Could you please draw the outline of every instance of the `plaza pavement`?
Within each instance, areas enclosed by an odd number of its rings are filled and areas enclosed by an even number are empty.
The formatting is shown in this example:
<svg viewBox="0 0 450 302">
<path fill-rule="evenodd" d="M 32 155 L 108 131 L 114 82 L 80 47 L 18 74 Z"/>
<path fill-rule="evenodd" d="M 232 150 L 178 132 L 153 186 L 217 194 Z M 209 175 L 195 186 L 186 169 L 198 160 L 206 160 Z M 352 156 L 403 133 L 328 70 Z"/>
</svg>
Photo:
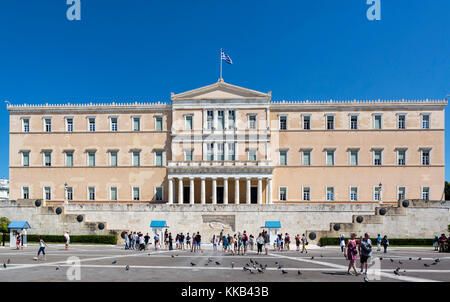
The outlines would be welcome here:
<svg viewBox="0 0 450 302">
<path fill-rule="evenodd" d="M 80 258 L 81 270 L 81 281 L 87 282 L 94 281 L 100 282 L 147 281 L 162 282 L 166 281 L 193 282 L 208 282 L 212 281 L 223 282 L 316 282 L 320 281 L 343 282 L 364 282 L 364 276 L 350 276 L 345 274 L 348 263 L 338 247 L 311 247 L 308 254 L 291 251 L 277 252 L 271 249 L 268 255 L 256 255 L 256 251 L 251 251 L 245 256 L 232 256 L 228 253 L 214 252 L 209 244 L 203 248 L 203 253 L 193 253 L 189 251 L 172 250 L 154 251 L 151 244 L 149 250 L 144 251 L 124 250 L 122 246 L 84 245 L 71 245 L 69 251 L 65 251 L 64 245 L 48 244 L 46 261 L 35 261 L 38 245 L 31 245 L 19 251 L 6 247 L 0 248 L 0 282 L 20 281 L 40 281 L 61 282 L 68 281 L 66 274 L 70 267 L 66 262 L 69 257 L 74 256 Z M 417 248 L 393 247 L 385 254 L 375 251 L 373 259 L 383 257 L 379 262 L 379 270 L 370 270 L 375 274 L 369 274 L 369 282 L 415 282 L 450 281 L 450 253 L 436 253 L 433 248 Z M 262 274 L 253 269 L 250 259 L 264 265 L 268 268 Z M 254 274 L 242 269 L 249 264 Z M 394 270 L 399 267 L 399 275 L 394 274 Z M 438 257 L 440 262 L 434 262 Z M 281 263 L 282 269 L 277 268 Z M 5 262 L 6 268 L 2 267 Z M 301 275 L 297 274 L 300 269 Z"/>
</svg>

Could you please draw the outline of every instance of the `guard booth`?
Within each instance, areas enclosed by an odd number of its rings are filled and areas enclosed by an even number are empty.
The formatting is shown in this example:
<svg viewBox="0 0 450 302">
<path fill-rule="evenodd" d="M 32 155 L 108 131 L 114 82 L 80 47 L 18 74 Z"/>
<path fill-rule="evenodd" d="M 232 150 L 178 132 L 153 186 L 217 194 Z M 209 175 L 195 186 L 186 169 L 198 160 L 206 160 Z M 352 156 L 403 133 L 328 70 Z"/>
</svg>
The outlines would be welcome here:
<svg viewBox="0 0 450 302">
<path fill-rule="evenodd" d="M 160 247 L 161 249 L 164 245 L 163 238 L 163 229 L 166 228 L 166 229 L 169 228 L 169 227 L 166 222 L 167 221 L 158 221 L 152 220 L 150 226 L 152 229 L 153 234 L 152 241 L 156 234 L 158 234 L 160 239 Z"/>
<path fill-rule="evenodd" d="M 273 240 L 277 238 L 276 237 L 281 228 L 281 222 L 279 221 L 265 221 L 265 225 L 260 228 L 266 229 L 268 230 L 270 238 L 270 246 L 273 246 Z"/>
<path fill-rule="evenodd" d="M 31 229 L 31 227 L 27 221 L 12 221 L 8 226 L 9 231 L 10 229 L 10 247 L 15 248 L 16 246 L 16 236 L 18 233 L 21 234 L 21 244 L 25 247 L 27 247 L 27 230 Z"/>
</svg>

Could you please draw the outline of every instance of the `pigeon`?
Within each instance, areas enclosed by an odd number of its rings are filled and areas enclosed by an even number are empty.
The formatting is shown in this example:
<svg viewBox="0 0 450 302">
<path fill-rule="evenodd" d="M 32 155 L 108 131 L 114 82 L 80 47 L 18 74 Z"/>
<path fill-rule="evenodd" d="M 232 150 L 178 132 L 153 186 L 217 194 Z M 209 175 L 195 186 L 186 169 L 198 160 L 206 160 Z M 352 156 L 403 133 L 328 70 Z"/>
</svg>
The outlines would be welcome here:
<svg viewBox="0 0 450 302">
<path fill-rule="evenodd" d="M 406 273 L 406 270 L 402 271 L 405 273 Z"/>
<path fill-rule="evenodd" d="M 252 263 L 253 265 L 254 262 L 250 257 L 250 261 L 249 259 L 250 263 Z"/>
<path fill-rule="evenodd" d="M 399 264 L 403 264 L 403 262 L 399 261 Z"/>
<path fill-rule="evenodd" d="M 57 265 L 56 270 L 59 270 L 59 266 L 58 267 Z"/>
<path fill-rule="evenodd" d="M 129 265 L 126 265 L 125 269 L 127 272 L 130 268 Z"/>
<path fill-rule="evenodd" d="M 251 270 L 249 270 L 251 274 L 255 274 L 255 272 Z"/>
<path fill-rule="evenodd" d="M 282 270 L 282 274 L 287 274 L 288 272 L 284 270 Z"/>
<path fill-rule="evenodd" d="M 171 255 L 171 258 L 174 258 L 174 255 Z"/>
<path fill-rule="evenodd" d="M 275 265 L 279 264 L 277 263 L 279 262 L 275 262 Z"/>
<path fill-rule="evenodd" d="M 8 259 L 7 262 L 7 264 L 10 264 L 10 259 Z"/>
<path fill-rule="evenodd" d="M 437 262 L 434 262 L 430 265 L 437 265 Z"/>
<path fill-rule="evenodd" d="M 113 264 L 117 264 L 117 260 L 115 260 L 111 263 Z"/>
<path fill-rule="evenodd" d="M 437 263 L 440 262 L 440 259 L 438 258 L 434 260 L 436 264 Z M 9 260 L 9 259 L 8 258 L 8 260 Z M 9 263 L 9 262 L 8 261 L 8 263 Z"/>
<path fill-rule="evenodd" d="M 256 260 L 255 263 L 256 265 L 260 265 L 259 264 Z"/>
<path fill-rule="evenodd" d="M 298 275 L 302 275 L 301 271 L 299 269 L 297 273 Z"/>
<path fill-rule="evenodd" d="M 396 269 L 394 272 L 395 275 L 400 275 L 400 274 Z"/>
<path fill-rule="evenodd" d="M 430 267 L 430 265 L 425 263 L 424 264 L 425 267 Z"/>
<path fill-rule="evenodd" d="M 244 272 L 245 271 L 246 271 L 250 270 L 246 267 L 243 267 Z"/>
<path fill-rule="evenodd" d="M 217 261 L 215 263 L 216 265 L 220 265 L 221 263 Z"/>
<path fill-rule="evenodd" d="M 259 268 L 256 270 L 260 273 L 264 273 L 264 270 L 260 268 Z"/>
<path fill-rule="evenodd" d="M 412 260 L 411 256 L 409 259 L 410 260 Z"/>
<path fill-rule="evenodd" d="M 282 269 L 283 267 L 284 266 L 280 265 L 279 264 L 278 269 Z"/>
<path fill-rule="evenodd" d="M 379 258 L 381 262 L 383 259 L 381 256 L 380 258 Z"/>
<path fill-rule="evenodd" d="M 363 281 L 364 279 L 364 282 L 369 282 L 368 278 L 366 277 L 364 277 Z"/>
<path fill-rule="evenodd" d="M 195 266 L 196 264 L 192 262 L 191 263 L 190 262 L 191 266 Z"/>
<path fill-rule="evenodd" d="M 250 266 L 250 264 L 246 263 L 246 266 Z"/>
<path fill-rule="evenodd" d="M 177 256 L 178 256 L 178 254 L 174 255 Z"/>
<path fill-rule="evenodd" d="M 420 256 L 418 259 L 419 261 L 423 259 L 421 258 Z"/>
<path fill-rule="evenodd" d="M 312 261 L 314 258 L 314 256 L 312 256 L 311 259 Z"/>
<path fill-rule="evenodd" d="M 208 266 L 208 263 L 205 263 L 204 266 Z"/>
<path fill-rule="evenodd" d="M 391 258 L 390 260 L 392 264 L 394 262 L 395 261 Z"/>
<path fill-rule="evenodd" d="M 3 267 L 6 268 L 7 268 L 7 267 L 6 263 L 3 263 Z"/>
<path fill-rule="evenodd" d="M 234 268 L 235 264 L 236 263 L 232 262 L 231 263 L 232 268 Z"/>
</svg>

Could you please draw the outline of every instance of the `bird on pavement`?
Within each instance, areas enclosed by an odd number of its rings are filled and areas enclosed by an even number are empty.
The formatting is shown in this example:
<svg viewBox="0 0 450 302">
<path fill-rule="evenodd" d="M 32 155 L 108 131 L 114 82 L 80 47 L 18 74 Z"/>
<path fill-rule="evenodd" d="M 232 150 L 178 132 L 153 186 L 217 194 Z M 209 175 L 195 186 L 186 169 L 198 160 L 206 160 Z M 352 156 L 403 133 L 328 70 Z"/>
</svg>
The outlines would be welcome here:
<svg viewBox="0 0 450 302">
<path fill-rule="evenodd" d="M 366 277 L 364 277 L 363 281 L 364 279 L 364 282 L 369 282 L 368 278 Z"/>
<path fill-rule="evenodd" d="M 115 260 L 111 263 L 113 264 L 117 264 L 117 260 Z"/>
<path fill-rule="evenodd" d="M 204 266 L 208 266 L 208 263 L 205 263 Z"/>
<path fill-rule="evenodd" d="M 403 264 L 404 263 L 399 260 L 399 264 Z"/>
<path fill-rule="evenodd" d="M 430 265 L 437 265 L 437 262 L 434 262 Z"/>
<path fill-rule="evenodd" d="M 424 264 L 425 267 L 430 267 L 430 265 L 425 263 Z"/>
<path fill-rule="evenodd" d="M 259 268 L 256 270 L 260 273 L 264 273 L 264 270 L 260 268 Z"/>
<path fill-rule="evenodd" d="M 282 269 L 284 267 L 280 264 L 278 267 L 278 269 Z"/>
<path fill-rule="evenodd" d="M 423 259 L 421 258 L 420 256 L 418 259 L 419 261 Z"/>
<path fill-rule="evenodd" d="M 299 269 L 297 273 L 299 274 L 297 275 L 302 275 L 302 273 Z"/>
<path fill-rule="evenodd" d="M 411 256 L 409 259 L 410 260 L 412 260 Z"/>
<path fill-rule="evenodd" d="M 56 270 L 59 270 L 60 267 L 58 266 L 57 265 Z"/>
<path fill-rule="evenodd" d="M 282 270 L 282 274 L 287 274 L 288 272 L 284 270 Z"/>
<path fill-rule="evenodd" d="M 437 263 L 440 262 L 440 259 L 438 258 L 434 260 L 436 264 Z M 9 259 L 8 258 L 8 260 L 9 260 Z"/>
<path fill-rule="evenodd" d="M 381 262 L 383 259 L 381 256 L 380 258 L 379 258 Z"/>
<path fill-rule="evenodd" d="M 251 274 L 255 274 L 255 272 L 250 269 L 251 270 L 249 270 Z"/>
<path fill-rule="evenodd" d="M 196 264 L 192 262 L 191 263 L 190 262 L 191 266 L 195 266 Z"/>
<path fill-rule="evenodd" d="M 245 271 L 246 271 L 250 270 L 246 267 L 243 267 L 244 272 Z"/>
<path fill-rule="evenodd" d="M 392 264 L 394 261 L 391 257 L 390 260 Z"/>
<path fill-rule="evenodd" d="M 171 255 L 171 258 L 174 258 L 174 255 Z"/>
<path fill-rule="evenodd" d="M 395 270 L 394 273 L 396 275 L 400 275 L 399 271 Z"/>
<path fill-rule="evenodd" d="M 314 258 L 314 256 L 312 256 L 311 259 L 312 261 Z"/>
<path fill-rule="evenodd" d="M 250 261 L 249 259 L 250 263 L 252 263 L 253 265 L 254 262 L 250 257 Z"/>
<path fill-rule="evenodd" d="M 129 265 L 126 265 L 125 269 L 127 272 L 130 268 Z"/>
<path fill-rule="evenodd" d="M 3 263 L 3 267 L 6 268 L 7 268 L 6 263 Z"/>
<path fill-rule="evenodd" d="M 216 265 L 220 265 L 221 263 L 217 261 L 215 263 Z"/>
</svg>

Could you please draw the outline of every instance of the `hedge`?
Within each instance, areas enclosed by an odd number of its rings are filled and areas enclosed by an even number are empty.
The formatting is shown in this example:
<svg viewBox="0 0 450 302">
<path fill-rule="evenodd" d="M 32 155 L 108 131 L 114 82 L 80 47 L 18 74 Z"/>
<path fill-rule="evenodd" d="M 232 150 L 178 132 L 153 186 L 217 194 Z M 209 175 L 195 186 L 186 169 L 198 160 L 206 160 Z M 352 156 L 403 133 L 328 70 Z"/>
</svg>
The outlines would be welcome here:
<svg viewBox="0 0 450 302">
<path fill-rule="evenodd" d="M 390 245 L 403 246 L 432 246 L 433 244 L 433 238 L 388 238 L 388 240 Z M 336 237 L 322 237 L 320 240 L 320 246 L 335 245 L 339 245 L 340 243 L 340 239 Z M 375 243 L 376 238 L 371 238 L 372 242 Z"/>
<path fill-rule="evenodd" d="M 70 243 L 87 243 L 106 244 L 117 245 L 117 237 L 114 235 L 70 235 Z M 39 235 L 45 242 L 52 243 L 65 243 L 64 235 L 47 235 L 27 234 L 27 241 L 31 243 L 32 242 L 39 242 Z M 5 241 L 9 242 L 9 234 L 6 234 L 6 238 Z M 2 237 L 0 233 L 0 241 L 1 243 Z"/>
</svg>

